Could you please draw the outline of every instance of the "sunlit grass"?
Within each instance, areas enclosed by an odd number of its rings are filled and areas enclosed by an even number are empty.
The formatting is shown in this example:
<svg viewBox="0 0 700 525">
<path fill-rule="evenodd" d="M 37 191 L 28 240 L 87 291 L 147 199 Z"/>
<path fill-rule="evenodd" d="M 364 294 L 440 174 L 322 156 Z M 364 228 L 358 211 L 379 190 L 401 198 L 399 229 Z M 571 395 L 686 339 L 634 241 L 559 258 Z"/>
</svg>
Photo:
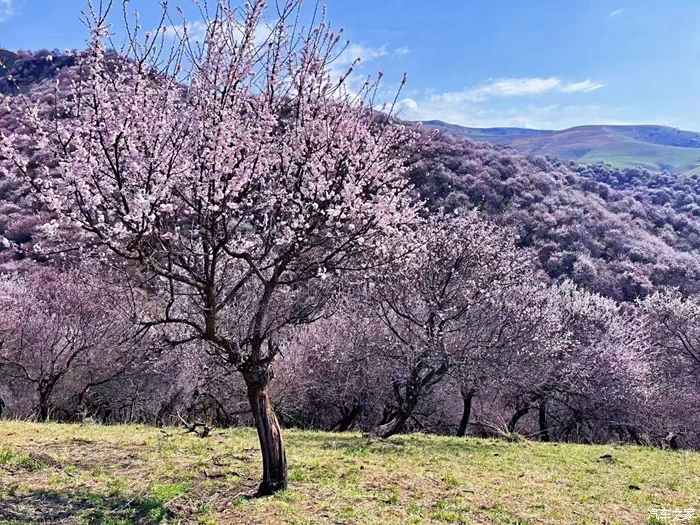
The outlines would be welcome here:
<svg viewBox="0 0 700 525">
<path fill-rule="evenodd" d="M 371 441 L 357 433 L 339 434 L 287 430 L 290 489 L 271 498 L 249 499 L 258 484 L 259 464 L 256 435 L 250 428 L 215 431 L 211 437 L 201 439 L 172 428 L 162 430 L 141 426 L 111 426 L 40 424 L 5 422 L 0 427 L 0 523 L 35 523 L 43 519 L 72 523 L 214 523 L 239 524 L 403 523 L 586 524 L 658 524 L 649 514 L 650 508 L 700 509 L 700 453 L 664 451 L 632 446 L 596 446 L 453 438 L 420 435 L 398 436 L 387 441 Z M 612 460 L 600 460 L 602 454 L 611 453 Z"/>
</svg>

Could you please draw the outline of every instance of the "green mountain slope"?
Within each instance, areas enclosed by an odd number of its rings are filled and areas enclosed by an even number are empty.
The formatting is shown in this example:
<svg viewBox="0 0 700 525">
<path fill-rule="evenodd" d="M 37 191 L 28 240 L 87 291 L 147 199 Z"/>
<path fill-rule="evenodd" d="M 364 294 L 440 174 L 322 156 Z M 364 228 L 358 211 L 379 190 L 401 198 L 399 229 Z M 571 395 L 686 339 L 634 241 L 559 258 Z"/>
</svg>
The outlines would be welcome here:
<svg viewBox="0 0 700 525">
<path fill-rule="evenodd" d="M 479 141 L 507 145 L 525 154 L 532 155 L 548 155 L 567 160 L 572 160 L 584 163 L 594 163 L 603 162 L 619 168 L 642 167 L 653 170 L 677 172 L 690 172 L 700 167 L 700 133 L 690 132 L 662 126 L 582 126 L 559 131 L 547 130 L 534 130 L 519 128 L 470 128 L 448 124 L 438 121 L 425 121 L 424 125 L 438 129 L 442 132 Z"/>
</svg>

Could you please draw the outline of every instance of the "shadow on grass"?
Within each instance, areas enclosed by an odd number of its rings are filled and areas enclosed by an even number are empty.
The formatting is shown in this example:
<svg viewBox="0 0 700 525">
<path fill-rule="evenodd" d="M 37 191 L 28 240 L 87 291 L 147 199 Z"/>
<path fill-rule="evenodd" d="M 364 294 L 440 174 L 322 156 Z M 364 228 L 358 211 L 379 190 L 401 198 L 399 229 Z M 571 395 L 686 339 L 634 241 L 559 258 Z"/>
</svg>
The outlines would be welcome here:
<svg viewBox="0 0 700 525">
<path fill-rule="evenodd" d="M 130 499 L 123 497 L 110 497 L 85 492 L 73 493 L 46 491 L 36 491 L 23 494 L 4 496 L 0 505 L 0 524 L 58 523 L 73 522 L 77 519 L 86 524 L 155 524 L 160 523 L 171 517 L 172 513 L 159 501 L 153 498 L 139 499 Z"/>
<path fill-rule="evenodd" d="M 446 436 L 442 439 L 434 436 L 428 437 L 418 434 L 404 434 L 393 436 L 387 439 L 381 439 L 355 433 L 339 434 L 333 434 L 325 432 L 312 432 L 298 433 L 294 431 L 287 434 L 287 441 L 291 444 L 306 447 L 317 447 L 323 449 L 335 449 L 351 455 L 376 454 L 380 455 L 413 454 L 415 447 L 435 453 L 440 452 L 454 454 L 465 454 L 482 453 L 506 448 L 511 444 L 503 440 L 489 439 L 469 439 Z"/>
</svg>

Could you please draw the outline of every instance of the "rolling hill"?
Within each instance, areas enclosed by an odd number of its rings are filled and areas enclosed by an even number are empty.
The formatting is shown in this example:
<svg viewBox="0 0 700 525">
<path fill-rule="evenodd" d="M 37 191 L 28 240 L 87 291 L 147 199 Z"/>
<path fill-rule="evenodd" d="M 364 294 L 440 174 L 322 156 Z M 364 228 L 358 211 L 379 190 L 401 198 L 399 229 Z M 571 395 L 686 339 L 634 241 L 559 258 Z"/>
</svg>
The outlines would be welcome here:
<svg viewBox="0 0 700 525">
<path fill-rule="evenodd" d="M 606 163 L 618 168 L 639 167 L 656 171 L 683 172 L 692 172 L 700 167 L 700 133 L 685 131 L 670 127 L 646 125 L 642 126 L 582 126 L 558 131 L 550 130 L 536 130 L 521 128 L 469 128 L 437 121 L 424 121 L 425 125 L 455 136 L 495 144 L 507 145 L 527 155 L 546 155 L 582 163 Z"/>
</svg>

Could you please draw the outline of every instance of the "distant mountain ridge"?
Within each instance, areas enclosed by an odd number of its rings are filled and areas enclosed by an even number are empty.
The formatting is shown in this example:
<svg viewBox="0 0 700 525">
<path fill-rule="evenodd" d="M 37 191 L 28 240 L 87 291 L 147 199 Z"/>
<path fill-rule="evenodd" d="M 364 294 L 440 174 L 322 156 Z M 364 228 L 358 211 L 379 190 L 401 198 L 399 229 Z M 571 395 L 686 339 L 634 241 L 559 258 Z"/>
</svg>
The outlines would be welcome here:
<svg viewBox="0 0 700 525">
<path fill-rule="evenodd" d="M 619 168 L 641 167 L 652 170 L 687 173 L 692 172 L 700 173 L 700 133 L 655 125 L 592 125 L 575 127 L 563 130 L 541 130 L 503 127 L 491 128 L 470 128 L 434 120 L 422 122 L 423 124 L 454 136 L 479 141 L 510 146 L 523 154 L 532 155 L 550 156 L 582 163 L 606 163 Z"/>
</svg>

